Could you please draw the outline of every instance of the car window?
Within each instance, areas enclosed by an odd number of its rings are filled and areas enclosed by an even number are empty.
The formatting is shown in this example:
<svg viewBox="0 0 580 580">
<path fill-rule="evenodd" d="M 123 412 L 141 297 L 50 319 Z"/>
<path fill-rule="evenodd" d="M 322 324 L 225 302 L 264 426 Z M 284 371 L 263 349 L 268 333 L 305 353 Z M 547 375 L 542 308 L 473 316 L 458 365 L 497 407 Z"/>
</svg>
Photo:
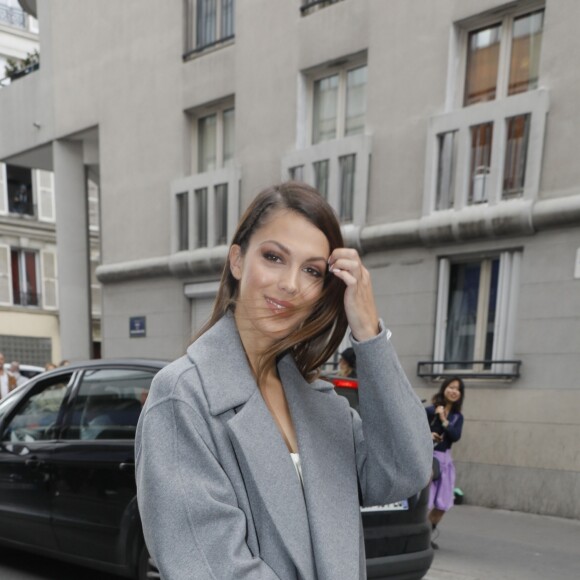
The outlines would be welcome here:
<svg viewBox="0 0 580 580">
<path fill-rule="evenodd" d="M 55 426 L 61 406 L 65 396 L 72 373 L 67 373 L 38 383 L 27 397 L 21 402 L 13 415 L 9 420 L 2 433 L 2 441 L 19 442 L 31 442 L 55 438 Z"/>
<path fill-rule="evenodd" d="M 148 394 L 150 385 L 155 373 L 147 370 L 123 369 L 99 369 L 85 372 L 77 393 L 73 407 L 69 426 L 64 433 L 64 439 L 72 440 L 134 439 L 136 426 L 143 405 Z"/>
</svg>

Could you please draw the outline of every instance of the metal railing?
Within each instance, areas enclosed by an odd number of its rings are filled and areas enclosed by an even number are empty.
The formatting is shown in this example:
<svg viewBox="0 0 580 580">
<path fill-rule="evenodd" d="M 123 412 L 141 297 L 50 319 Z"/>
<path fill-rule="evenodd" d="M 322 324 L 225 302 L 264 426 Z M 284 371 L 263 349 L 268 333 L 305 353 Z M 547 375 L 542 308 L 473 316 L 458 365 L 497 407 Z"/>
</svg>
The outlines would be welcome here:
<svg viewBox="0 0 580 580">
<path fill-rule="evenodd" d="M 34 63 L 20 69 L 9 76 L 0 79 L 0 87 L 9 86 L 12 82 L 33 72 L 40 68 L 40 64 L 38 61 Z"/>
<path fill-rule="evenodd" d="M 8 6 L 0 3 L 0 23 L 5 23 L 11 26 L 26 29 L 26 17 L 25 13 L 21 8 Z"/>
<path fill-rule="evenodd" d="M 27 292 L 21 292 L 15 293 L 13 299 L 14 305 L 23 306 L 33 306 L 38 307 L 41 303 L 41 294 L 34 291 L 29 291 Z"/>
<path fill-rule="evenodd" d="M 304 15 L 309 13 L 313 11 L 317 8 L 323 8 L 326 6 L 334 4 L 342 0 L 304 0 L 302 5 L 300 8 L 301 14 Z"/>
<path fill-rule="evenodd" d="M 419 361 L 417 364 L 417 376 L 434 380 L 442 380 L 450 376 L 455 376 L 466 379 L 512 380 L 518 378 L 520 375 L 521 360 L 464 360 L 460 361 L 446 360 L 444 361 Z"/>
</svg>

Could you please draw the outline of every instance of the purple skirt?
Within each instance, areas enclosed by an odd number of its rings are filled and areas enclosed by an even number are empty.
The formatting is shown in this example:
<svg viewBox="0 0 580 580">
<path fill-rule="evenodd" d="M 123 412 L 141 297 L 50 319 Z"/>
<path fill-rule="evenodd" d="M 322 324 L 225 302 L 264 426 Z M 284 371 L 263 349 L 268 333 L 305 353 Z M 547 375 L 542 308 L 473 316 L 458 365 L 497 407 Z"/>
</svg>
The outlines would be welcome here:
<svg viewBox="0 0 580 580">
<path fill-rule="evenodd" d="M 447 511 L 454 505 L 454 493 L 456 474 L 451 454 L 451 449 L 444 452 L 436 451 L 433 452 L 434 457 L 439 460 L 441 475 L 439 479 L 431 482 L 430 486 L 429 501 L 429 509 L 435 508 L 443 511 Z"/>
</svg>

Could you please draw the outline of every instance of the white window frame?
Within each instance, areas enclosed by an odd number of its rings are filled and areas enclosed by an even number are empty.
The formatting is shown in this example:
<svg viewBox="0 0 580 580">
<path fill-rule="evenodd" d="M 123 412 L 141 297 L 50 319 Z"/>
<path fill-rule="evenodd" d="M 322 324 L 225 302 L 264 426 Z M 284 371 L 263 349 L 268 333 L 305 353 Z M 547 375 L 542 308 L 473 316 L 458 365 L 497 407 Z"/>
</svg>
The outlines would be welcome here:
<svg viewBox="0 0 580 580">
<path fill-rule="evenodd" d="M 515 331 L 517 316 L 522 250 L 505 250 L 487 255 L 479 256 L 480 261 L 488 260 L 499 257 L 499 272 L 497 286 L 497 295 L 492 356 L 492 361 L 510 360 L 514 358 Z M 479 258 L 472 256 L 440 257 L 439 266 L 434 351 L 434 361 L 445 361 L 445 342 L 448 318 L 449 285 L 451 268 L 451 264 L 466 261 L 475 261 Z M 491 369 L 485 370 L 479 365 L 474 365 L 473 373 L 487 372 L 491 375 L 510 371 L 508 365 L 497 363 L 491 365 Z M 457 372 L 453 369 L 445 370 L 443 364 L 436 364 L 433 370 L 435 374 L 453 374 Z M 481 341 L 486 339 L 481 336 L 476 341 L 475 350 L 481 347 Z M 485 327 L 480 321 L 482 315 L 485 319 L 484 312 L 478 312 L 478 326 Z M 474 360 L 481 358 L 475 352 Z M 460 373 L 470 372 L 462 369 Z"/>
<path fill-rule="evenodd" d="M 207 246 L 201 246 L 209 248 L 216 246 L 216 230 L 215 189 L 217 185 L 227 184 L 228 188 L 227 201 L 227 226 L 226 239 L 230 240 L 235 230 L 239 215 L 239 185 L 241 177 L 241 170 L 237 167 L 231 166 L 214 171 L 198 174 L 175 180 L 171 183 L 170 194 L 172 207 L 171 218 L 171 226 L 174 233 L 171 242 L 171 252 L 176 254 L 179 250 L 179 221 L 177 195 L 186 193 L 188 201 L 188 236 L 189 246 L 186 251 L 200 249 L 196 244 L 197 237 L 195 230 L 197 219 L 195 201 L 195 191 L 207 187 L 208 195 L 208 210 L 207 221 L 208 235 Z"/>
<path fill-rule="evenodd" d="M 32 170 L 33 195 L 37 211 L 36 213 L 39 221 L 54 223 L 56 222 L 56 211 L 54 189 L 54 173 L 42 170 Z"/>
<path fill-rule="evenodd" d="M 340 167 L 339 158 L 349 155 L 356 154 L 356 164 L 353 203 L 353 215 L 352 224 L 362 227 L 366 222 L 368 198 L 369 174 L 370 161 L 372 149 L 372 141 L 370 135 L 357 135 L 340 139 L 325 141 L 310 147 L 296 150 L 283 157 L 282 162 L 281 178 L 283 182 L 290 178 L 291 170 L 296 167 L 302 166 L 302 180 L 314 187 L 315 181 L 314 162 L 329 160 L 328 193 L 327 201 L 340 216 Z"/>
<path fill-rule="evenodd" d="M 326 64 L 309 69 L 300 74 L 299 85 L 299 94 L 297 122 L 297 148 L 303 148 L 313 145 L 314 93 L 314 86 L 315 82 L 335 75 L 339 75 L 339 85 L 337 99 L 337 129 L 335 139 L 344 139 L 346 119 L 346 107 L 347 73 L 352 70 L 369 65 L 366 51 L 340 59 L 335 63 Z M 366 110 L 365 113 L 365 129 L 362 134 L 366 133 Z"/>
<path fill-rule="evenodd" d="M 12 291 L 12 301 L 15 306 L 27 308 L 42 308 L 43 296 L 43 282 L 44 280 L 41 268 L 41 251 L 34 248 L 11 246 L 10 251 L 16 251 L 18 254 L 18 261 L 19 283 L 22 295 L 23 291 L 22 289 L 23 275 L 26 266 L 24 257 L 26 252 L 33 253 L 35 257 L 36 294 L 38 299 L 38 304 L 34 305 L 24 304 L 17 304 Z M 10 265 L 12 268 L 11 253 L 10 255 Z M 13 281 L 11 275 L 11 284 Z"/>
<path fill-rule="evenodd" d="M 40 262 L 42 281 L 42 305 L 45 310 L 58 310 L 59 303 L 58 284 L 58 275 L 57 252 L 55 246 L 48 246 L 40 251 Z M 54 303 L 49 303 L 48 298 L 50 293 L 46 290 L 49 285 L 53 286 L 55 300 Z M 47 271 L 47 260 L 51 260 L 53 264 L 54 277 L 49 277 Z"/>
<path fill-rule="evenodd" d="M 222 0 L 213 0 L 215 4 L 215 22 L 214 39 L 213 41 L 198 45 L 198 0 L 187 0 L 187 12 L 186 16 L 189 20 L 188 26 L 189 30 L 187 42 L 189 46 L 187 47 L 188 53 L 195 53 L 202 52 L 225 42 L 231 41 L 235 36 L 235 27 L 236 21 L 235 17 L 236 11 L 236 0 L 233 0 L 233 34 L 228 36 L 222 36 L 222 23 L 223 17 Z"/>
<path fill-rule="evenodd" d="M 496 10 L 463 20 L 455 24 L 455 32 L 452 36 L 450 50 L 450 63 L 456 63 L 450 69 L 450 76 L 448 82 L 448 104 L 454 109 L 464 107 L 465 85 L 466 79 L 469 36 L 471 32 L 497 24 L 501 24 L 500 49 L 496 93 L 495 99 L 488 102 L 492 102 L 509 97 L 507 93 L 509 80 L 513 24 L 514 20 L 522 16 L 545 9 L 545 0 L 520 0 L 516 6 L 511 5 L 502 10 Z M 466 107 L 476 106 L 481 103 L 477 103 Z"/>
<path fill-rule="evenodd" d="M 7 184 L 6 164 L 0 163 L 0 215 L 8 215 L 8 207 Z"/>
<path fill-rule="evenodd" d="M 224 163 L 224 112 L 234 109 L 234 133 L 236 124 L 235 115 L 235 100 L 230 97 L 217 103 L 199 108 L 190 113 L 190 120 L 191 170 L 192 173 L 199 173 L 199 161 L 198 157 L 199 147 L 199 138 L 198 125 L 200 119 L 216 114 L 216 170 L 223 168 L 227 165 L 233 164 L 234 160 Z"/>
</svg>

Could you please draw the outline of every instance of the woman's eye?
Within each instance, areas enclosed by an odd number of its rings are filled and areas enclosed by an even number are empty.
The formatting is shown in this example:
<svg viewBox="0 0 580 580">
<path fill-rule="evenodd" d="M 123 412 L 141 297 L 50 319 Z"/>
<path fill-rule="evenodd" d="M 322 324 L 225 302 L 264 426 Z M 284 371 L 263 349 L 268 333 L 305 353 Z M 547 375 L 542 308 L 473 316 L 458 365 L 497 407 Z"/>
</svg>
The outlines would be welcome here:
<svg viewBox="0 0 580 580">
<path fill-rule="evenodd" d="M 319 269 L 311 267 L 306 267 L 305 270 L 305 272 L 317 278 L 319 278 L 323 275 L 322 274 Z"/>
<path fill-rule="evenodd" d="M 269 261 L 276 263 L 280 263 L 282 259 L 278 255 L 271 252 L 265 252 L 263 255 L 266 260 Z"/>
</svg>

